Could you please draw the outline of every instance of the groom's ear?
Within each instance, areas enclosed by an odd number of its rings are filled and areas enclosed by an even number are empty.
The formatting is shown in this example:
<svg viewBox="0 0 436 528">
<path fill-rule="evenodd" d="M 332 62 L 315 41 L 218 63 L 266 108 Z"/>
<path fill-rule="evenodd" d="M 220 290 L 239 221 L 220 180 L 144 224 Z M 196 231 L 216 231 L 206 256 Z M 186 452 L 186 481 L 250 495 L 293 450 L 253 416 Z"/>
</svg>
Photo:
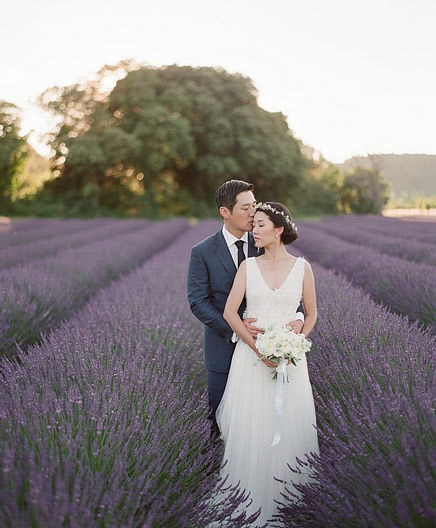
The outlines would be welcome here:
<svg viewBox="0 0 436 528">
<path fill-rule="evenodd" d="M 218 210 L 221 217 L 225 219 L 230 217 L 231 216 L 231 212 L 230 211 L 227 207 L 223 206 L 220 206 Z"/>
</svg>

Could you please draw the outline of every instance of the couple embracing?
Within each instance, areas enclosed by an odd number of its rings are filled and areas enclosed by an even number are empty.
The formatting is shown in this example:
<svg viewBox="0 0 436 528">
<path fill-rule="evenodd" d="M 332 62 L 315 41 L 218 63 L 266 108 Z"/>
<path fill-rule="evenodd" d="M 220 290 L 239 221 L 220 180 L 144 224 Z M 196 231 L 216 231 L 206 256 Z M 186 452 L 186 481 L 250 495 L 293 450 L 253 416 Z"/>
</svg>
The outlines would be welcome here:
<svg viewBox="0 0 436 528">
<path fill-rule="evenodd" d="M 263 358 L 256 346 L 257 336 L 270 326 L 287 326 L 290 330 L 308 336 L 316 321 L 317 315 L 314 279 L 310 264 L 302 258 L 296 258 L 287 252 L 285 246 L 297 239 L 297 230 L 288 209 L 278 202 L 256 203 L 252 184 L 238 180 L 229 180 L 215 191 L 218 211 L 224 222 L 223 228 L 192 248 L 188 274 L 188 299 L 192 312 L 204 325 L 204 345 L 210 413 L 212 427 L 224 442 L 224 464 L 221 474 L 229 485 L 237 485 L 250 492 L 251 504 L 246 509 L 248 515 L 260 510 L 259 525 L 273 520 L 284 486 L 296 494 L 292 484 L 305 483 L 310 479 L 309 474 L 291 472 L 288 466 L 296 467 L 296 457 L 303 460 L 308 453 L 318 453 L 315 410 L 305 356 L 296 365 L 288 364 L 285 369 L 289 383 L 284 383 L 283 408 L 281 413 L 279 442 L 271 443 L 277 426 L 276 385 L 272 375 L 275 364 Z"/>
</svg>

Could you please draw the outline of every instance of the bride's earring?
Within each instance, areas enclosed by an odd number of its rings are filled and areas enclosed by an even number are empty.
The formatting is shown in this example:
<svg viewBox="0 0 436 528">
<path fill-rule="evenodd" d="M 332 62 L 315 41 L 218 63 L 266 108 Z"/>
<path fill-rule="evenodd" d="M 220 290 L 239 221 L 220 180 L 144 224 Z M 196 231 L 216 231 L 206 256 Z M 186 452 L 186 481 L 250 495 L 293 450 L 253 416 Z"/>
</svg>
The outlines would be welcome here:
<svg viewBox="0 0 436 528">
<path fill-rule="evenodd" d="M 257 248 L 257 253 L 261 252 L 260 251 L 260 249 L 258 246 Z"/>
</svg>

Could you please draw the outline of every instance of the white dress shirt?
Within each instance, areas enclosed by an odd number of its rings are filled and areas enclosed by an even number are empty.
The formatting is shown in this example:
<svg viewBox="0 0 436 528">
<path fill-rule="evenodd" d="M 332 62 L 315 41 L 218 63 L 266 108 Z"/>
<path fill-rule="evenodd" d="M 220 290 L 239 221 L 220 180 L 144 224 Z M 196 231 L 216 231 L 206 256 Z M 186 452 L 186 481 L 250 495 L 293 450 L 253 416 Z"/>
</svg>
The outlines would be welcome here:
<svg viewBox="0 0 436 528">
<path fill-rule="evenodd" d="M 227 230 L 225 226 L 223 226 L 222 231 L 223 235 L 236 268 L 238 268 L 238 249 L 235 243 L 239 240 L 241 240 L 244 242 L 243 247 L 243 251 L 246 257 L 248 256 L 248 232 L 245 232 L 243 236 L 239 239 L 232 234 Z M 238 339 L 237 333 L 233 332 L 232 338 L 232 342 L 236 343 Z"/>
<path fill-rule="evenodd" d="M 239 239 L 233 235 L 223 226 L 222 231 L 225 240 L 228 247 L 233 260 L 235 264 L 236 268 L 238 268 L 238 249 L 235 244 L 238 240 L 242 240 L 244 242 L 243 247 L 243 251 L 247 259 L 248 253 L 248 232 L 245 232 L 243 236 Z"/>
</svg>

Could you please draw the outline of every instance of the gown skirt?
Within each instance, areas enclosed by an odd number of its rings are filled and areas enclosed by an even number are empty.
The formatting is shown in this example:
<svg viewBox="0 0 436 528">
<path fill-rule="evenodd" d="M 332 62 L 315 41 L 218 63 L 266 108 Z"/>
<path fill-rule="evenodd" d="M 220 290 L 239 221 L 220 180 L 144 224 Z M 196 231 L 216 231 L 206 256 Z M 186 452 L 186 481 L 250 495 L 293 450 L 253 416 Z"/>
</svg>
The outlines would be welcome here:
<svg viewBox="0 0 436 528">
<path fill-rule="evenodd" d="M 220 477 L 227 477 L 226 486 L 239 484 L 240 488 L 250 492 L 251 506 L 244 505 L 244 511 L 250 514 L 261 508 L 261 514 L 255 524 L 260 526 L 277 513 L 277 501 L 282 501 L 281 493 L 286 488 L 299 496 L 292 484 L 313 481 L 308 466 L 298 466 L 296 457 L 304 461 L 307 455 L 319 453 L 314 402 L 305 357 L 295 365 L 287 365 L 288 381 L 285 385 L 285 403 L 281 418 L 281 439 L 278 445 L 271 447 L 274 435 L 275 418 L 274 414 L 276 381 L 272 379 L 274 370 L 264 365 L 246 343 L 240 340 L 236 344 L 225 392 L 216 413 L 216 418 L 224 444 L 223 466 L 220 472 Z M 272 296 L 273 302 L 262 302 L 271 299 L 270 293 L 276 293 L 264 283 L 254 258 L 247 260 L 247 306 L 246 317 L 257 316 L 259 323 L 289 322 L 293 318 L 286 310 L 294 313 L 301 297 L 301 287 L 304 270 L 304 259 L 298 259 L 288 278 L 279 296 Z M 294 468 L 298 467 L 301 474 L 290 471 L 288 464 Z M 263 306 L 264 313 L 249 306 Z M 256 296 L 249 294 L 255 288 Z"/>
</svg>

